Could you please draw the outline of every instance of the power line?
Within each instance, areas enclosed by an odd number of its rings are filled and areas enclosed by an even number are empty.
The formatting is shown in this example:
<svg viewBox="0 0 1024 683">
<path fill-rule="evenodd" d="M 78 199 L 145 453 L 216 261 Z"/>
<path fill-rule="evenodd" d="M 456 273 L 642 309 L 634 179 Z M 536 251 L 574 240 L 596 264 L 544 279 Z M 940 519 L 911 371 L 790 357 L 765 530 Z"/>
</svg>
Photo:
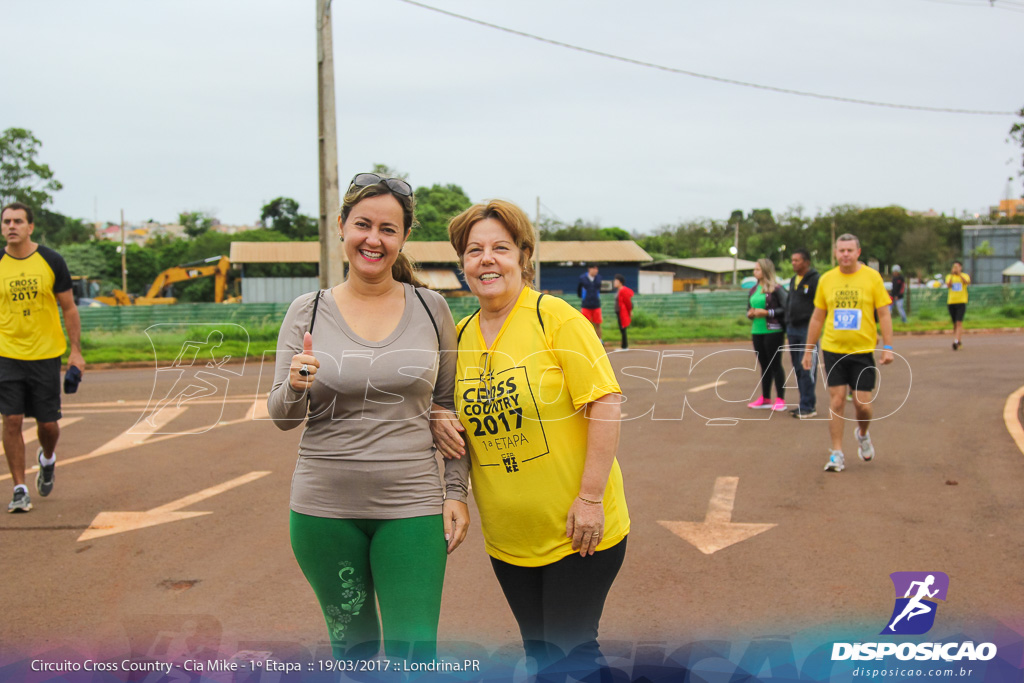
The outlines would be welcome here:
<svg viewBox="0 0 1024 683">
<path fill-rule="evenodd" d="M 785 94 L 855 104 L 908 110 L 975 115 L 1014 116 L 1018 112 L 1010 111 L 976 110 L 890 103 L 809 92 L 730 79 L 652 63 L 608 53 L 562 42 L 490 23 L 411 0 L 397 0 L 407 4 L 479 25 L 544 43 L 634 65 L 717 82 Z"/>
<path fill-rule="evenodd" d="M 976 2 L 969 0 L 926 0 L 933 3 L 987 9 L 998 9 L 1017 12 L 1024 13 L 1024 3 L 1015 2 L 1008 0 L 999 0 L 998 5 L 995 0 L 980 0 Z"/>
<path fill-rule="evenodd" d="M 553 210 L 548 207 L 542 202 L 539 204 L 550 213 L 548 214 L 555 219 L 558 223 L 565 224 L 565 223 Z"/>
</svg>

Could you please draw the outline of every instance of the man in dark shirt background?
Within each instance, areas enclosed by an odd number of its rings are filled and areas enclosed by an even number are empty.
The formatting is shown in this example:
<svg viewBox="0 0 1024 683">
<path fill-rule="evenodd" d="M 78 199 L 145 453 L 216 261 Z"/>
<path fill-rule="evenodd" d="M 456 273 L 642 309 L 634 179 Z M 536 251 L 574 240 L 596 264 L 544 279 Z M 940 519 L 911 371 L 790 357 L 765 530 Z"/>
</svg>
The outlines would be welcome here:
<svg viewBox="0 0 1024 683">
<path fill-rule="evenodd" d="M 599 339 L 601 339 L 601 331 L 602 317 L 600 297 L 600 289 L 602 280 L 598 272 L 598 265 L 591 263 L 588 267 L 588 271 L 580 276 L 577 291 L 582 300 L 581 305 L 581 310 L 583 314 L 593 325 Z"/>
<path fill-rule="evenodd" d="M 798 249 L 791 255 L 791 262 L 795 273 L 790 283 L 789 294 L 786 307 L 787 332 L 791 353 L 791 357 L 797 377 L 800 399 L 799 408 L 789 411 L 794 418 L 806 419 L 816 417 L 816 386 L 817 352 L 811 370 L 804 370 L 802 366 L 802 358 L 807 342 L 808 326 L 814 310 L 814 302 L 819 276 L 818 272 L 812 267 L 809 252 L 805 249 Z"/>
<path fill-rule="evenodd" d="M 906 283 L 901 271 L 901 267 L 897 265 L 892 266 L 891 291 L 891 295 L 894 302 L 896 310 L 904 324 L 908 321 L 905 310 L 905 301 Z"/>
</svg>

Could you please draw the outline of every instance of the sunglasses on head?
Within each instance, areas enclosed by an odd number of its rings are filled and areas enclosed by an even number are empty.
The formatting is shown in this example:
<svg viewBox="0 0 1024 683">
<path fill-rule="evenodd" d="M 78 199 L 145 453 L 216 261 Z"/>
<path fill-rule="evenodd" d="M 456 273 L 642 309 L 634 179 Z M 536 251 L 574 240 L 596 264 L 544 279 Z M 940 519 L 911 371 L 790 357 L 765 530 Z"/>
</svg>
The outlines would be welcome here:
<svg viewBox="0 0 1024 683">
<path fill-rule="evenodd" d="M 407 197 L 413 195 L 413 190 L 407 182 L 398 178 L 387 178 L 374 173 L 358 173 L 353 178 L 349 187 L 366 187 L 382 183 L 396 194 Z"/>
</svg>

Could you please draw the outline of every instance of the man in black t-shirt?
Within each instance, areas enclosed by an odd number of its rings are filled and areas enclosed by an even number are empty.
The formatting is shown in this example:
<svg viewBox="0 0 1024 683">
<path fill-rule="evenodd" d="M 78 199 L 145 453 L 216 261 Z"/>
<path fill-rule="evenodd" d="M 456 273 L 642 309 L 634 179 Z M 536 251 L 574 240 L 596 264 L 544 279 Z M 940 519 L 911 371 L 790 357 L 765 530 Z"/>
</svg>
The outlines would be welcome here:
<svg viewBox="0 0 1024 683">
<path fill-rule="evenodd" d="M 61 360 L 67 348 L 59 310 L 63 312 L 71 349 L 69 357 L 69 375 L 82 372 L 85 365 L 80 346 L 80 320 L 71 289 L 71 280 L 66 263 L 57 252 L 30 240 L 34 228 L 32 208 L 16 201 L 0 210 L 0 224 L 6 245 L 0 255 L 0 407 L 3 446 L 14 486 L 14 494 L 7 512 L 29 512 L 32 508 L 25 480 L 26 461 L 22 422 L 26 416 L 35 418 L 39 443 L 37 458 L 39 466 L 36 482 L 37 491 L 42 498 L 50 494 L 54 485 L 55 449 L 60 433 L 58 421 L 61 416 L 60 378 Z"/>
</svg>

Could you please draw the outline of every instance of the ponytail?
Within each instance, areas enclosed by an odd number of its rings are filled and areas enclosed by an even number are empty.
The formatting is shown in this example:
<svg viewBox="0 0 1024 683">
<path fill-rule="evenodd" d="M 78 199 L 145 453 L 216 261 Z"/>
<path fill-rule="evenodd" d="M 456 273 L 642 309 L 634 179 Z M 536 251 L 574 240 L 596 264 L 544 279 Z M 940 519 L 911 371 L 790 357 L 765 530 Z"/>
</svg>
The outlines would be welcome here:
<svg viewBox="0 0 1024 683">
<path fill-rule="evenodd" d="M 416 269 L 413 260 L 401 251 L 392 267 L 392 276 L 396 281 L 412 285 L 414 287 L 426 287 L 426 284 L 419 279 L 416 274 Z"/>
</svg>

